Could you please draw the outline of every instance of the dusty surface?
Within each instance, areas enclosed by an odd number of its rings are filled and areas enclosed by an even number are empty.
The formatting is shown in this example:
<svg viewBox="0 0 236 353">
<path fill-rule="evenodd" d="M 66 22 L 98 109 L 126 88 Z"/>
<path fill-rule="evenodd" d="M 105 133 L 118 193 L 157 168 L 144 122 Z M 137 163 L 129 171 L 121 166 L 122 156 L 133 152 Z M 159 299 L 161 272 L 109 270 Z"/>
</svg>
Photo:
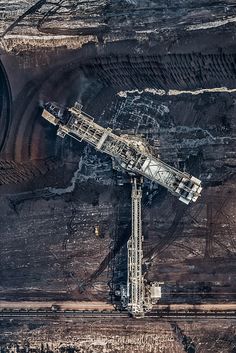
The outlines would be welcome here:
<svg viewBox="0 0 236 353">
<path fill-rule="evenodd" d="M 41 119 L 41 102 L 51 100 L 70 105 L 76 100 L 82 103 L 85 111 L 95 117 L 95 121 L 118 132 L 143 134 L 163 160 L 200 178 L 204 187 L 202 198 L 195 205 L 184 207 L 162 188 L 145 181 L 143 203 L 144 255 L 149 264 L 147 279 L 164 281 L 162 303 L 230 303 L 235 300 L 236 244 L 235 196 L 236 136 L 236 50 L 235 45 L 236 5 L 230 0 L 217 2 L 172 0 L 155 2 L 151 1 L 13 1 L 9 2 L 0 0 L 1 63 L 0 78 L 0 270 L 0 300 L 82 300 L 109 301 L 115 285 L 125 280 L 126 256 L 125 245 L 130 233 L 130 188 L 128 175 L 113 171 L 111 160 L 85 144 L 56 137 L 55 129 Z M 62 322 L 56 317 L 52 322 L 2 321 L 0 328 L 1 345 L 4 352 L 32 349 L 44 351 L 112 352 L 229 352 L 235 352 L 234 322 L 182 323 L 181 327 L 159 322 L 110 321 L 98 322 Z M 98 239 L 94 232 L 94 225 L 100 225 L 103 235 Z"/>
<path fill-rule="evenodd" d="M 14 302 L 12 301 L 1 301 L 0 304 L 0 308 L 1 310 L 6 309 L 30 309 L 34 310 L 43 309 L 49 309 L 54 305 L 58 305 L 61 311 L 62 310 L 95 310 L 99 311 L 106 310 L 114 310 L 114 306 L 108 303 L 96 301 L 63 301 L 65 302 L 55 301 L 19 301 Z M 230 309 L 228 310 L 234 309 L 234 306 L 228 306 L 226 307 Z"/>
<path fill-rule="evenodd" d="M 234 352 L 235 342 L 235 329 L 231 323 L 222 321 L 220 326 L 215 322 L 206 323 L 202 322 L 184 323 L 179 324 L 159 322 L 155 320 L 135 321 L 123 318 L 95 320 L 91 319 L 86 320 L 82 319 L 71 320 L 62 319 L 58 322 L 55 315 L 55 319 L 45 321 L 40 319 L 30 322 L 23 320 L 8 322 L 7 321 L 1 322 L 5 336 L 1 343 L 5 346 L 4 351 L 8 352 L 17 350 L 23 352 L 28 351 L 32 352 L 39 349 L 43 352 L 79 352 L 100 353 L 129 352 L 146 353 L 144 352 L 165 353 L 169 352 L 178 353 L 187 352 L 191 353 L 196 351 L 201 353 L 212 352 Z M 12 343 L 8 343 L 17 341 L 19 344 Z"/>
</svg>

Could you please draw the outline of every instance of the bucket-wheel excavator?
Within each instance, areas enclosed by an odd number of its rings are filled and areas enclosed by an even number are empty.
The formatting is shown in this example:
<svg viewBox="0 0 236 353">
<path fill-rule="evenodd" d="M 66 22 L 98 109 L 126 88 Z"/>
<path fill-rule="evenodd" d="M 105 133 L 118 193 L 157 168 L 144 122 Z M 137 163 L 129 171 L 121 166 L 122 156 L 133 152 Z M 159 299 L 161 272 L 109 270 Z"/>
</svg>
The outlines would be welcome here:
<svg viewBox="0 0 236 353">
<path fill-rule="evenodd" d="M 188 205 L 191 202 L 195 202 L 200 195 L 202 189 L 200 180 L 165 163 L 154 155 L 145 143 L 140 139 L 127 135 L 118 135 L 112 132 L 111 128 L 105 128 L 94 122 L 94 119 L 82 111 L 82 107 L 78 102 L 71 108 L 61 107 L 53 103 L 45 103 L 42 116 L 47 120 L 54 125 L 58 126 L 57 135 L 63 138 L 68 135 L 79 141 L 85 141 L 93 146 L 101 152 L 109 155 L 123 168 L 132 176 L 132 233 L 128 243 L 128 253 L 127 286 L 125 291 L 126 307 L 130 314 L 135 317 L 143 317 L 146 311 L 150 310 L 152 306 L 153 300 L 160 298 L 161 294 L 160 283 L 154 283 L 150 286 L 145 285 L 143 271 L 143 252 L 142 247 L 143 237 L 142 233 L 141 200 L 142 194 L 141 181 L 140 177 L 145 177 L 150 180 L 159 184 L 166 188 L 181 201 Z"/>
</svg>

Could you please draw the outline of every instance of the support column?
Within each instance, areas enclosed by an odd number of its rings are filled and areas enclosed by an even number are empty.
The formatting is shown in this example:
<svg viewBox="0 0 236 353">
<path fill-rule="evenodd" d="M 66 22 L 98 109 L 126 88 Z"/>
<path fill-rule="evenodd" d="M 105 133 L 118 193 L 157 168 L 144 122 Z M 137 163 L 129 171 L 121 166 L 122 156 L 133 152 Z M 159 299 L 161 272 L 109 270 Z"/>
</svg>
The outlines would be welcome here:
<svg viewBox="0 0 236 353">
<path fill-rule="evenodd" d="M 142 271 L 142 262 L 143 256 L 142 243 L 143 239 L 142 234 L 142 226 L 141 205 L 142 193 L 141 184 L 141 180 L 134 177 L 132 180 L 132 232 L 131 237 L 128 242 L 128 266 L 127 287 L 128 309 L 131 314 L 136 317 L 140 317 L 144 316 L 144 283 Z"/>
</svg>

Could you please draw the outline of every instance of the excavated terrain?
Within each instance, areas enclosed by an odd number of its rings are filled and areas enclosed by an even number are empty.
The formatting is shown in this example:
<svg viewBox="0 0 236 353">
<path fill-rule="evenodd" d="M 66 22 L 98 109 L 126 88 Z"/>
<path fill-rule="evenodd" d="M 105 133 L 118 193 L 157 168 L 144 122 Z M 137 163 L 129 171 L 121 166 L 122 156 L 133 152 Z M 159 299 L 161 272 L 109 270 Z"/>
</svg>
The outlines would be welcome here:
<svg viewBox="0 0 236 353">
<path fill-rule="evenodd" d="M 143 187 L 143 214 L 144 258 L 148 263 L 147 280 L 164 282 L 161 303 L 234 303 L 236 290 L 236 222 L 235 218 L 236 198 L 236 49 L 235 45 L 236 7 L 234 1 L 172 0 L 155 2 L 147 0 L 99 1 L 0 1 L 0 125 L 0 300 L 97 300 L 111 302 L 111 291 L 126 278 L 126 243 L 130 234 L 131 208 L 129 175 L 113 169 L 111 159 L 86 144 L 57 137 L 55 128 L 41 118 L 42 104 L 51 100 L 70 107 L 76 101 L 83 103 L 83 109 L 104 127 L 110 127 L 117 133 L 135 134 L 144 138 L 150 143 L 155 154 L 171 165 L 188 172 L 202 180 L 203 186 L 202 196 L 194 205 L 184 206 L 163 188 L 146 180 Z M 48 319 L 38 318 L 0 319 L 0 352 L 133 352 L 235 353 L 235 321 L 201 320 L 174 322 L 152 319 L 136 320 L 120 318 L 100 319 L 62 318 L 56 315 Z M 102 235 L 97 238 L 93 229 L 98 224 Z"/>
</svg>

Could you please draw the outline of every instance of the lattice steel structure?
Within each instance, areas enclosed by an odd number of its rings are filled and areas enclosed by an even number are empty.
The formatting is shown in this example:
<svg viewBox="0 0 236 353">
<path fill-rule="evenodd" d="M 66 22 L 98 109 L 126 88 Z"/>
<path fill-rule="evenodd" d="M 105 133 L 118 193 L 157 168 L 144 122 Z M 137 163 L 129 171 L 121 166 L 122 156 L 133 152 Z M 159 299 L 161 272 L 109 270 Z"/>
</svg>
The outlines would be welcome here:
<svg viewBox="0 0 236 353">
<path fill-rule="evenodd" d="M 141 200 L 142 194 L 141 184 L 137 182 L 137 178 L 132 178 L 132 231 L 131 236 L 127 243 L 128 253 L 127 283 L 127 292 L 128 310 L 133 316 L 138 317 L 143 317 L 145 310 L 145 290 L 142 266 L 143 253 L 142 244 L 143 239 L 142 232 Z"/>
<path fill-rule="evenodd" d="M 179 198 L 179 200 L 187 204 L 191 201 L 196 201 L 200 194 L 202 189 L 200 180 L 184 172 L 182 172 L 170 166 L 151 154 L 151 153 L 141 141 L 126 135 L 119 136 L 113 133 L 110 128 L 104 128 L 93 121 L 93 119 L 81 110 L 81 107 L 77 102 L 74 107 L 68 109 L 64 108 L 60 108 L 56 105 L 50 103 L 46 104 L 42 116 L 51 123 L 59 126 L 57 134 L 62 137 L 68 135 L 80 141 L 84 140 L 95 147 L 96 149 L 113 157 L 124 169 L 137 175 L 141 175 L 167 188 L 171 193 Z"/>
<path fill-rule="evenodd" d="M 125 169 L 132 174 L 144 176 L 153 181 L 158 183 L 166 188 L 183 202 L 187 204 L 191 201 L 196 201 L 202 189 L 200 180 L 186 173 L 180 171 L 168 165 L 152 155 L 148 148 L 142 141 L 126 135 L 117 136 L 110 128 L 104 128 L 94 122 L 92 118 L 83 112 L 80 105 L 77 102 L 74 107 L 68 109 L 59 107 L 55 104 L 47 103 L 42 115 L 47 120 L 53 124 L 59 126 L 57 134 L 62 137 L 68 135 L 80 141 L 84 140 L 95 147 L 98 150 L 109 155 L 113 158 Z M 128 249 L 127 290 L 126 296 L 127 302 L 127 310 L 135 317 L 143 317 L 145 312 L 149 310 L 152 305 L 150 295 L 147 295 L 148 289 L 145 285 L 142 267 L 143 263 L 143 253 L 142 244 L 143 240 L 142 231 L 141 201 L 142 195 L 141 182 L 134 176 L 132 187 L 132 233 L 127 245 Z"/>
</svg>

